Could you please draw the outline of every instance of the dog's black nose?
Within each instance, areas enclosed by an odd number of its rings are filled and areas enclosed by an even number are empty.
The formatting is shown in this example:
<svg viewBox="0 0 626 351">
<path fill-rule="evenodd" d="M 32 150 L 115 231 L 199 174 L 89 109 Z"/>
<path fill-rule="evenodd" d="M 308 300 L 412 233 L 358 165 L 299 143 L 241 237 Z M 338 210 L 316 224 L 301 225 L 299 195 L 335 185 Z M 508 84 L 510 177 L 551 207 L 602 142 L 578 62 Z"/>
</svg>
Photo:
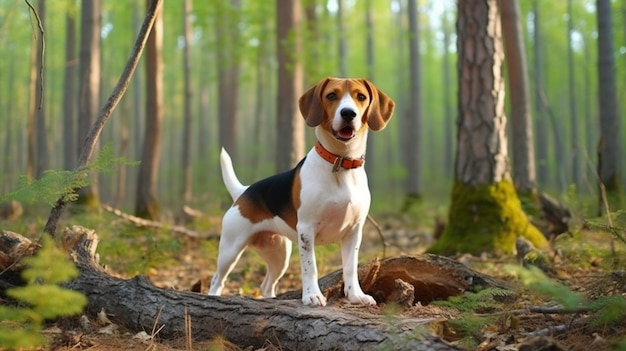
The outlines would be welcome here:
<svg viewBox="0 0 626 351">
<path fill-rule="evenodd" d="M 353 120 L 356 116 L 356 112 L 353 110 L 349 108 L 343 108 L 342 110 L 341 108 L 340 114 L 343 120 L 348 121 L 348 122 Z"/>
</svg>

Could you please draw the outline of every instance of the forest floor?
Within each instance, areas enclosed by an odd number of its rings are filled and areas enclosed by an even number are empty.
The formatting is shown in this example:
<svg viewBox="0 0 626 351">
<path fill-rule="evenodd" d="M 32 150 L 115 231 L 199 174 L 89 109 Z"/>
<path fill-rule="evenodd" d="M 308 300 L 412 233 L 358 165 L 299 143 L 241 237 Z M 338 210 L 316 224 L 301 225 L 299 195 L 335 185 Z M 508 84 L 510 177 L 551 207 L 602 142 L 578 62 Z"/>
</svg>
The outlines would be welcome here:
<svg viewBox="0 0 626 351">
<path fill-rule="evenodd" d="M 522 286 L 505 267 L 520 264 L 516 256 L 495 258 L 485 254 L 480 256 L 461 255 L 455 258 L 475 270 L 513 283 L 517 294 L 513 301 L 498 302 L 496 298 L 482 301 L 469 307 L 457 302 L 458 306 L 441 304 L 417 305 L 409 309 L 383 305 L 367 309 L 370 313 L 384 315 L 392 313 L 408 316 L 434 319 L 427 329 L 450 343 L 469 350 L 517 350 L 523 344 L 536 343 L 527 350 L 626 350 L 626 325 L 623 312 L 618 312 L 618 322 L 605 323 L 592 311 L 549 311 L 545 306 L 554 306 L 554 297 L 543 295 Z M 80 217 L 66 220 L 70 224 L 92 225 L 100 237 L 98 249 L 102 262 L 111 271 L 122 277 L 131 277 L 137 274 L 147 275 L 156 286 L 206 293 L 217 256 L 217 239 L 202 240 L 155 230 L 139 229 L 108 213 L 103 213 L 99 220 L 80 224 Z M 605 296 L 626 297 L 626 244 L 614 240 L 609 232 L 578 228 L 570 235 L 561 235 L 554 241 L 554 251 L 550 256 L 555 268 L 551 278 L 590 303 Z M 147 330 L 141 333 L 126 330 L 103 319 L 91 319 L 83 316 L 50 325 L 43 331 L 51 341 L 49 349 L 61 350 L 254 350 L 235 346 L 224 340 L 192 341 L 159 339 L 158 330 Z M 360 260 L 366 262 L 379 258 L 401 255 L 418 255 L 424 252 L 433 241 L 434 219 L 420 223 L 412 217 L 387 213 L 375 216 L 387 245 L 383 245 L 379 230 L 369 222 L 366 226 Z M 255 253 L 248 249 L 229 277 L 223 295 L 236 294 L 254 297 L 261 295 L 258 287 L 264 276 L 264 264 Z M 316 249 L 320 277 L 341 267 L 339 245 L 333 244 Z M 300 288 L 298 255 L 293 254 L 288 272 L 279 283 L 280 293 Z M 190 225 L 209 235 L 218 233 L 220 217 L 202 218 Z M 268 344 L 263 350 L 282 350 L 280 346 Z M 531 306 L 541 307 L 533 310 Z"/>
</svg>

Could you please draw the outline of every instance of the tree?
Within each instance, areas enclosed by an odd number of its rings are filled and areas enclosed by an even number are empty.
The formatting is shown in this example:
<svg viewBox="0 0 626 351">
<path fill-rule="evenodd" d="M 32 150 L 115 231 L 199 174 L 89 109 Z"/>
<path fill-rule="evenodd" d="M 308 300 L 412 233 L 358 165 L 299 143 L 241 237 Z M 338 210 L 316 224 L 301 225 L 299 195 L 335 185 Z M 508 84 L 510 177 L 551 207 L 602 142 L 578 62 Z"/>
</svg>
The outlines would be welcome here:
<svg viewBox="0 0 626 351">
<path fill-rule="evenodd" d="M 45 40 L 43 31 L 37 35 L 36 67 L 38 72 L 36 82 L 36 91 L 35 98 L 37 103 L 36 112 L 36 133 L 35 137 L 36 151 L 36 158 L 35 176 L 40 177 L 49 166 L 49 155 L 47 141 L 45 102 L 44 97 L 44 60 Z M 40 29 L 45 27 L 46 8 L 44 0 L 38 1 L 38 13 L 40 24 Z"/>
<path fill-rule="evenodd" d="M 617 109 L 614 53 L 613 48 L 611 5 L 610 0 L 597 0 L 598 44 L 598 63 L 600 130 L 601 134 L 598 149 L 598 172 L 601 190 L 605 189 L 606 199 L 610 208 L 604 207 L 602 190 L 600 196 L 600 211 L 621 208 L 619 178 L 618 174 L 619 164 L 619 129 L 619 120 Z"/>
<path fill-rule="evenodd" d="M 571 164 L 572 180 L 575 186 L 579 186 L 581 183 L 581 173 L 582 175 L 581 161 L 578 126 L 579 122 L 578 114 L 578 110 L 576 98 L 576 85 L 575 72 L 574 51 L 572 40 L 574 33 L 573 17 L 572 4 L 572 0 L 567 0 L 567 7 L 568 29 L 567 33 L 568 53 L 567 57 L 569 102 L 570 124 L 570 133 L 572 153 L 571 156 Z"/>
<path fill-rule="evenodd" d="M 337 29 L 338 61 L 338 71 L 340 77 L 347 77 L 348 73 L 348 68 L 347 45 L 346 34 L 344 22 L 344 0 L 336 0 L 337 8 L 336 18 L 337 24 Z"/>
<path fill-rule="evenodd" d="M 184 95 L 184 121 L 182 140 L 183 144 L 182 149 L 182 168 L 184 173 L 183 186 L 183 202 L 190 203 L 192 196 L 192 175 L 191 158 L 192 150 L 191 135 L 192 119 L 191 106 L 192 100 L 190 72 L 191 72 L 191 48 L 190 50 L 192 30 L 191 21 L 192 4 L 191 0 L 184 0 L 183 5 L 183 40 L 184 38 L 183 65 Z"/>
<path fill-rule="evenodd" d="M 301 44 L 298 32 L 301 20 L 301 7 L 300 0 L 276 0 L 277 20 L 277 47 L 278 69 L 277 133 L 276 154 L 276 167 L 279 172 L 292 168 L 304 155 L 304 120 L 300 115 L 297 106 L 298 98 L 302 95 L 303 75 L 301 63 L 298 58 L 301 51 Z"/>
<path fill-rule="evenodd" d="M 524 236 L 537 247 L 546 247 L 547 239 L 528 220 L 521 207 L 519 199 L 510 178 L 506 131 L 506 116 L 504 112 L 504 81 L 501 70 L 503 58 L 500 11 L 497 0 L 465 0 L 458 2 L 457 36 L 458 64 L 458 102 L 457 149 L 455 165 L 455 176 L 449 212 L 449 222 L 443 234 L 429 250 L 435 253 L 452 254 L 460 252 L 480 253 L 484 251 L 493 251 L 497 253 L 513 252 L 517 237 Z"/>
<path fill-rule="evenodd" d="M 405 203 L 403 207 L 403 211 L 407 211 L 413 203 L 421 198 L 421 148 L 420 144 L 421 140 L 421 85 L 419 39 L 419 14 L 417 8 L 417 0 L 408 0 L 408 7 L 409 37 L 409 46 L 410 50 L 409 55 L 409 66 L 410 86 L 409 107 L 407 111 L 406 137 L 405 141 L 406 143 L 405 150 L 411 150 L 406 153 L 406 161 L 408 169 L 407 181 L 406 186 Z"/>
<path fill-rule="evenodd" d="M 137 181 L 136 194 L 135 214 L 139 217 L 156 220 L 161 216 L 157 197 L 157 186 L 161 144 L 161 129 L 163 117 L 163 67 L 162 54 L 163 32 L 162 9 L 158 12 L 146 45 L 146 88 L 145 129 L 141 162 Z M 147 6 L 150 7 L 151 0 L 147 0 Z"/>
<path fill-rule="evenodd" d="M 218 48 L 217 53 L 218 75 L 218 93 L 219 141 L 221 146 L 226 148 L 230 155 L 236 160 L 237 158 L 238 103 L 240 67 L 238 53 L 238 45 L 240 44 L 238 24 L 239 24 L 240 0 L 218 1 L 216 28 L 216 32 Z"/>
<path fill-rule="evenodd" d="M 452 98 L 453 94 L 451 72 L 450 58 L 451 54 L 449 49 L 451 33 L 454 30 L 451 22 L 449 19 L 449 11 L 446 5 L 442 15 L 443 37 L 443 56 L 442 60 L 443 72 L 443 82 L 444 126 L 443 124 L 444 134 L 443 138 L 444 142 L 444 157 L 443 155 L 445 173 L 446 177 L 452 177 L 453 159 L 454 156 L 453 145 L 453 128 L 454 115 L 452 109 Z"/>
<path fill-rule="evenodd" d="M 543 70 L 542 47 L 543 43 L 541 33 L 541 28 L 539 4 L 539 0 L 533 0 L 533 40 L 534 52 L 533 67 L 535 86 L 535 127 L 537 134 L 537 157 L 539 162 L 537 166 L 538 174 L 538 181 L 541 186 L 547 186 L 549 178 L 548 165 L 548 124 L 545 118 L 544 109 L 544 104 L 542 103 L 543 85 Z"/>
<path fill-rule="evenodd" d="M 502 17 L 502 23 L 511 101 L 511 112 L 513 155 L 513 178 L 516 189 L 519 195 L 533 197 L 536 192 L 536 177 L 533 130 L 530 102 L 530 94 L 528 78 L 528 72 L 523 34 L 521 25 L 519 4 L 518 0 L 501 1 Z"/>
<path fill-rule="evenodd" d="M 76 72 L 77 68 L 76 59 L 76 11 L 75 7 L 69 6 L 65 14 L 66 23 L 65 58 L 64 77 L 63 114 L 63 131 L 64 135 L 71 136 L 77 135 L 76 130 L 76 106 L 75 102 L 76 96 Z M 66 136 L 63 140 L 64 169 L 73 169 L 76 164 L 76 138 Z"/>
<path fill-rule="evenodd" d="M 79 65 L 78 118 L 78 141 L 77 145 L 81 147 L 92 125 L 96 119 L 99 107 L 100 81 L 101 69 L 100 65 L 101 31 L 101 0 L 82 0 Z M 97 173 L 90 172 L 91 183 L 79 190 L 79 198 L 77 202 L 90 209 L 97 208 L 100 203 L 97 184 Z M 80 155 L 81 149 L 75 151 Z"/>
</svg>

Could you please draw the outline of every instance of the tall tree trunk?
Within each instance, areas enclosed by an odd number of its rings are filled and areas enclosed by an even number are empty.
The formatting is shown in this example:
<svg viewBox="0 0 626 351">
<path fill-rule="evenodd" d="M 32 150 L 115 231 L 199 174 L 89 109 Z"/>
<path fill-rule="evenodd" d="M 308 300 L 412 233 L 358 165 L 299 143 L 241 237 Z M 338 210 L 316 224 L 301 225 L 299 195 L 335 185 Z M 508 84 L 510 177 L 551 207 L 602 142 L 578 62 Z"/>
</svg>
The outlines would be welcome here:
<svg viewBox="0 0 626 351">
<path fill-rule="evenodd" d="M 449 47 L 452 29 L 448 17 L 448 9 L 446 6 L 442 15 L 443 37 L 443 80 L 443 90 L 444 130 L 444 147 L 444 164 L 445 176 L 452 178 L 453 176 L 453 149 L 454 143 L 453 128 L 454 130 L 453 124 L 455 117 L 452 110 L 453 84 L 451 76 L 450 53 Z"/>
<path fill-rule="evenodd" d="M 261 165 L 267 162 L 272 162 L 273 157 L 267 158 L 270 151 L 265 144 L 266 136 L 269 128 L 268 127 L 271 123 L 269 117 L 268 108 L 271 97 L 270 93 L 271 89 L 268 88 L 269 76 L 268 63 L 273 60 L 268 40 L 262 40 L 257 47 L 256 70 L 255 107 L 254 126 L 252 139 L 253 145 L 257 146 L 254 152 L 250 154 L 251 158 L 250 163 L 256 171 L 254 175 L 254 180 L 262 176 L 261 172 L 262 168 Z M 271 37 L 273 22 L 266 20 L 260 24 L 260 37 L 267 38 Z"/>
<path fill-rule="evenodd" d="M 277 114 L 277 135 L 281 136 L 277 139 L 276 166 L 278 171 L 284 171 L 293 167 L 304 155 L 304 120 L 300 115 L 297 105 L 298 100 L 302 93 L 303 78 L 302 73 L 302 66 L 299 60 L 301 49 L 301 42 L 299 36 L 299 30 L 301 19 L 300 0 L 276 0 L 276 8 L 278 21 L 277 26 L 278 87 Z"/>
<path fill-rule="evenodd" d="M 449 223 L 442 235 L 429 251 L 447 254 L 461 252 L 480 253 L 486 251 L 500 253 L 513 251 L 517 237 L 523 236 L 537 246 L 545 247 L 547 242 L 544 236 L 530 223 L 522 210 L 516 191 L 510 179 L 506 131 L 506 117 L 504 113 L 504 99 L 505 87 L 501 69 L 504 58 L 502 44 L 500 11 L 497 0 L 465 0 L 458 2 L 457 41 L 458 61 L 458 101 L 459 115 L 457 136 L 458 140 L 455 168 L 455 180 L 449 212 Z"/>
<path fill-rule="evenodd" d="M 511 112 L 513 155 L 513 179 L 518 194 L 533 197 L 536 192 L 536 176 L 534 146 L 533 128 L 531 112 L 528 73 L 523 33 L 521 24 L 519 4 L 518 0 L 501 1 L 503 32 L 506 56 L 507 71 L 509 79 L 511 102 Z"/>
<path fill-rule="evenodd" d="M 135 214 L 140 217 L 158 221 L 160 217 L 160 210 L 157 198 L 157 188 L 161 146 L 161 129 L 163 117 L 163 66 L 162 53 L 163 33 L 162 8 L 158 13 L 146 44 L 146 102 L 145 129 L 142 156 L 136 188 L 136 197 Z M 147 0 L 146 5 L 150 6 L 151 0 Z"/>
<path fill-rule="evenodd" d="M 407 111 L 406 137 L 406 143 L 405 150 L 410 150 L 406 155 L 406 161 L 408 170 L 406 186 L 405 203 L 403 207 L 403 211 L 407 211 L 415 201 L 420 199 L 421 195 L 421 144 L 421 83 L 419 41 L 419 14 L 417 8 L 417 0 L 408 0 L 408 7 L 409 37 L 409 66 L 410 86 L 409 107 Z"/>
<path fill-rule="evenodd" d="M 101 11 L 101 0 L 82 0 L 79 75 L 78 108 L 78 148 L 82 147 L 84 141 L 97 117 L 99 106 L 100 80 L 100 65 Z M 83 205 L 90 210 L 99 207 L 99 201 L 97 173 L 90 172 L 90 184 L 78 190 L 79 198 L 77 203 Z M 76 153 L 80 155 L 81 151 L 79 148 Z"/>
<path fill-rule="evenodd" d="M 321 45 L 324 41 L 321 36 L 320 29 L 320 23 L 321 19 L 317 13 L 318 0 L 308 0 L 303 2 L 306 29 L 303 44 L 304 55 L 303 56 L 304 66 L 303 70 L 305 86 L 313 85 L 320 79 L 324 68 L 319 64 L 321 55 L 323 55 Z M 326 6 L 325 0 L 322 0 L 322 6 Z"/>
<path fill-rule="evenodd" d="M 535 129 L 537 133 L 537 156 L 538 164 L 537 168 L 539 185 L 544 187 L 548 186 L 549 178 L 548 130 L 549 126 L 546 120 L 545 115 L 544 106 L 542 102 L 543 80 L 542 49 L 540 13 L 539 8 L 539 0 L 533 0 L 533 34 L 534 56 L 533 64 L 534 70 L 535 92 Z"/>
<path fill-rule="evenodd" d="M 63 134 L 66 136 L 73 136 L 77 135 L 76 128 L 76 82 L 77 61 L 76 48 L 76 11 L 68 9 L 65 16 L 66 22 L 65 57 L 64 82 L 63 111 Z M 76 166 L 77 154 L 76 138 L 72 137 L 63 137 L 63 143 L 64 169 L 71 170 Z"/>
<path fill-rule="evenodd" d="M 568 50 L 568 65 L 569 95 L 570 115 L 571 161 L 572 183 L 578 187 L 581 185 L 581 160 L 579 140 L 579 133 L 578 128 L 579 120 L 576 99 L 576 83 L 574 55 L 573 49 L 572 36 L 574 32 L 572 5 L 572 0 L 567 0 L 568 26 L 567 38 Z"/>
<path fill-rule="evenodd" d="M 37 109 L 39 103 L 37 99 L 37 83 L 39 71 L 38 66 L 38 60 L 39 42 L 41 34 L 35 31 L 31 38 L 30 67 L 29 90 L 28 120 L 27 123 L 27 151 L 26 174 L 28 178 L 35 178 L 36 174 L 36 119 Z"/>
<path fill-rule="evenodd" d="M 604 189 L 610 210 L 617 210 L 621 208 L 621 200 L 618 171 L 619 159 L 620 152 L 619 147 L 620 129 L 617 109 L 615 71 L 612 28 L 611 4 L 609 0 L 597 0 L 598 44 L 598 62 L 600 129 L 601 135 L 598 149 L 598 171 L 601 185 Z M 604 212 L 605 208 L 602 197 L 600 203 L 600 212 Z"/>
<path fill-rule="evenodd" d="M 15 146 L 19 143 L 19 137 L 17 141 L 13 140 L 14 135 L 22 135 L 22 133 L 16 133 L 13 129 L 21 130 L 19 122 L 16 129 L 13 125 L 14 116 L 13 105 L 14 107 L 15 91 L 14 87 L 15 81 L 15 75 L 14 71 L 15 63 L 15 58 L 12 53 L 8 59 L 8 76 L 6 88 L 6 109 L 6 117 L 7 121 L 4 130 L 6 134 L 4 149 L 4 165 L 3 163 L 5 177 L 3 181 L 4 184 L 0 191 L 5 192 L 11 191 L 14 185 L 15 177 L 19 169 L 20 164 L 17 161 L 22 157 L 17 157 L 17 155 L 22 155 Z"/>
<path fill-rule="evenodd" d="M 184 0 L 183 7 L 183 36 L 184 40 L 183 63 L 184 91 L 184 120 L 182 140 L 182 168 L 184 173 L 183 178 L 183 188 L 182 190 L 184 203 L 189 204 L 192 198 L 192 166 L 191 168 L 192 138 L 191 132 L 192 124 L 192 117 L 191 106 L 192 102 L 191 81 L 190 75 L 191 69 L 191 48 L 190 50 L 192 31 L 191 20 L 192 8 L 192 4 L 191 0 Z"/>
<path fill-rule="evenodd" d="M 238 101 L 238 84 L 240 72 L 238 53 L 239 34 L 238 23 L 240 8 L 240 0 L 232 0 L 221 2 L 218 6 L 219 15 L 216 24 L 216 33 L 219 50 L 217 50 L 218 76 L 218 102 L 219 128 L 219 141 L 221 146 L 226 148 L 236 163 L 238 156 L 237 140 L 238 120 L 238 113 L 237 109 Z"/>
<path fill-rule="evenodd" d="M 366 60 L 366 75 L 368 80 L 374 82 L 375 80 L 375 66 L 374 43 L 374 22 L 372 18 L 372 4 L 373 0 L 365 0 L 365 7 L 366 45 L 366 50 L 365 54 Z M 376 148 L 374 146 L 376 138 L 373 134 L 370 134 L 367 140 L 367 149 L 365 166 L 368 172 L 369 183 L 375 185 L 378 179 L 377 172 L 373 172 L 376 168 L 376 162 L 375 164 L 376 156 L 375 152 Z"/>
<path fill-rule="evenodd" d="M 36 112 L 36 134 L 35 138 L 36 150 L 36 165 L 35 174 L 39 178 L 49 166 L 49 155 L 47 141 L 47 130 L 44 93 L 44 77 L 45 69 L 43 69 L 44 63 L 44 42 L 45 38 L 43 33 L 37 33 L 38 40 L 37 51 L 37 69 L 38 71 L 36 83 L 36 99 L 37 103 Z M 46 9 L 44 0 L 38 2 L 38 12 L 41 28 L 45 28 Z"/>
<path fill-rule="evenodd" d="M 336 19 L 337 23 L 338 57 L 339 62 L 338 71 L 340 77 L 347 77 L 348 72 L 347 57 L 347 50 L 346 33 L 344 23 L 344 8 L 343 10 L 344 5 L 343 0 L 336 0 L 337 8 Z"/>
</svg>

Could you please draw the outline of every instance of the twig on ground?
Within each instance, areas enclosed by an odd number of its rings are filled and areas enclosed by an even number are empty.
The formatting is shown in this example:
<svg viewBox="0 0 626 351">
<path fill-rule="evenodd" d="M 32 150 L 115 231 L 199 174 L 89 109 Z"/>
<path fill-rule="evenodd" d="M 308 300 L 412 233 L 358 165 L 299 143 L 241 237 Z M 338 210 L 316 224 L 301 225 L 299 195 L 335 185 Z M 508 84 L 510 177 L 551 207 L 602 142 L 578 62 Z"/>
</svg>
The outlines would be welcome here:
<svg viewBox="0 0 626 351">
<path fill-rule="evenodd" d="M 172 225 L 165 223 L 149 220 L 131 215 L 105 204 L 101 205 L 104 210 L 113 214 L 140 227 L 148 227 L 162 229 L 166 229 L 176 233 L 180 233 L 192 238 L 210 239 L 211 238 L 218 237 L 218 235 L 202 235 L 195 231 L 179 225 Z"/>
</svg>

